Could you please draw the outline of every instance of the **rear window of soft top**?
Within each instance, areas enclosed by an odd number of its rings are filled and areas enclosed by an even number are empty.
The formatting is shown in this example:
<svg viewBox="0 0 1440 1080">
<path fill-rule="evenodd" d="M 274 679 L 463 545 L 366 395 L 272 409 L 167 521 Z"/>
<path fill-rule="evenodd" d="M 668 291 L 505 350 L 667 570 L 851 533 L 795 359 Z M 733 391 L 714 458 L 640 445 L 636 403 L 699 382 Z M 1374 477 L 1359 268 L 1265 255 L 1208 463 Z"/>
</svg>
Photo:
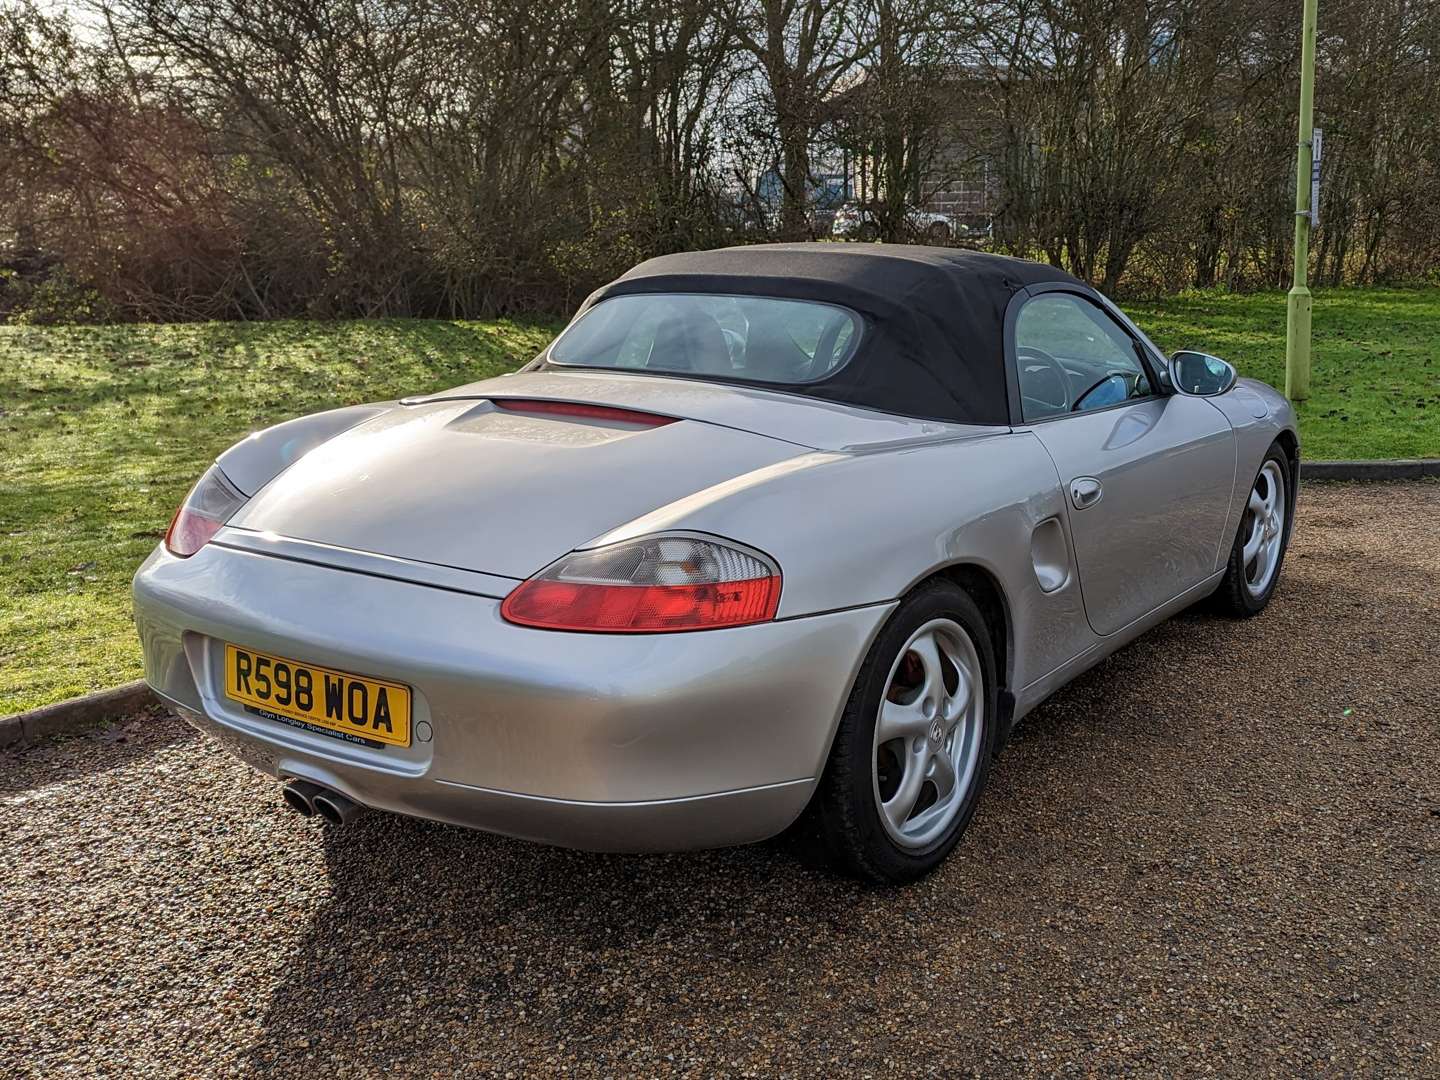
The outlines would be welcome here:
<svg viewBox="0 0 1440 1080">
<path fill-rule="evenodd" d="M 835 373 L 853 357 L 862 332 L 862 320 L 854 313 L 837 305 L 803 300 L 718 294 L 655 293 L 622 295 L 599 302 L 569 327 L 551 347 L 546 360 L 558 365 L 682 375 L 793 385 L 820 381 Z"/>
</svg>

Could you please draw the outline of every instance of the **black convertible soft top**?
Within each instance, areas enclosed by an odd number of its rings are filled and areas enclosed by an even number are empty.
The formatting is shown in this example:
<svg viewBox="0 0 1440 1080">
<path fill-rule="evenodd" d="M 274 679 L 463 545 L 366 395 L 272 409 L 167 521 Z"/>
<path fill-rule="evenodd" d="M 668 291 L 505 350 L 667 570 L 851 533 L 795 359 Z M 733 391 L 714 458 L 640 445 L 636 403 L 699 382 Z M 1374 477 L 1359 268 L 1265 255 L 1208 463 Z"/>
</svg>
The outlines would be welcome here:
<svg viewBox="0 0 1440 1080">
<path fill-rule="evenodd" d="M 842 305 L 864 316 L 867 325 L 855 357 L 832 375 L 820 381 L 784 386 L 784 390 L 910 416 L 961 423 L 1002 425 L 1009 422 L 1004 361 L 1004 322 L 1007 306 L 1016 292 L 1033 283 L 1064 282 L 1086 288 L 1077 278 L 1054 266 L 964 249 L 881 244 L 803 243 L 746 246 L 669 255 L 647 260 L 589 296 L 580 312 L 609 297 L 641 293 L 717 293 L 817 300 Z"/>
</svg>

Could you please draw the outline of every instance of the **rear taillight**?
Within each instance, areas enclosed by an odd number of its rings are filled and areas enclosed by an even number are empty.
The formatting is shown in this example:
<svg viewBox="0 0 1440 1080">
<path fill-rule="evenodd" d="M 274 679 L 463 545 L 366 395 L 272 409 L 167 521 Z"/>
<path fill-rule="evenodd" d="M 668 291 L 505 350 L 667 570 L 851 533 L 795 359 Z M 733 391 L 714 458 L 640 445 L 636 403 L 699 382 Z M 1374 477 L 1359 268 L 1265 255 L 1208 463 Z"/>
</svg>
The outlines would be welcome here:
<svg viewBox="0 0 1440 1080">
<path fill-rule="evenodd" d="M 216 465 L 210 467 L 195 485 L 175 513 L 164 540 L 165 546 L 170 553 L 186 559 L 200 550 L 246 501 L 246 497 L 233 486 Z"/>
<path fill-rule="evenodd" d="M 680 535 L 643 538 L 593 550 L 573 552 L 512 591 L 501 606 L 502 616 L 512 623 L 546 629 L 599 632 L 665 632 L 734 627 L 773 619 L 779 602 L 781 579 L 779 570 L 767 557 L 748 549 L 701 537 Z"/>
</svg>

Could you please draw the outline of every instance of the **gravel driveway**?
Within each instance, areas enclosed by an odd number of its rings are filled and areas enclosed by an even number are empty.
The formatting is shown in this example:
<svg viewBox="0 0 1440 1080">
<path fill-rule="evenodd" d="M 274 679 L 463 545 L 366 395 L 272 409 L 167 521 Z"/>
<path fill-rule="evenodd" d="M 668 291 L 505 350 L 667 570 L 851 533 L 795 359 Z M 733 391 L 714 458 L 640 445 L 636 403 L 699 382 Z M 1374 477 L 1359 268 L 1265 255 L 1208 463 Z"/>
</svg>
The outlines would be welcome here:
<svg viewBox="0 0 1440 1080">
<path fill-rule="evenodd" d="M 272 1069 L 314 1077 L 452 1073 L 654 1075 L 1015 1074 L 1440 1075 L 1440 484 L 1307 487 L 1280 594 L 1264 617 L 1242 624 L 1191 613 L 1159 629 L 1057 696 L 1028 720 L 1000 760 L 970 834 L 937 875 L 900 891 L 869 890 L 800 864 L 789 842 L 669 858 L 575 854 L 378 814 L 336 833 L 282 809 L 277 790 L 172 719 L 136 719 L 95 735 L 0 758 L 0 1074 L 235 1075 Z"/>
</svg>

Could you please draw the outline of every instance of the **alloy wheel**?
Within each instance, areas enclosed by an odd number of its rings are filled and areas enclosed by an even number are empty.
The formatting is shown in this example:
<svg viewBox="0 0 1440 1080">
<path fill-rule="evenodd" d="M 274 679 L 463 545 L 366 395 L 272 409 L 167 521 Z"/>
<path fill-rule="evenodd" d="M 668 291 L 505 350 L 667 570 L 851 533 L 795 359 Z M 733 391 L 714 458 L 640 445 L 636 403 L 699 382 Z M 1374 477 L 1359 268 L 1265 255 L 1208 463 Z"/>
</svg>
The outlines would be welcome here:
<svg viewBox="0 0 1440 1080">
<path fill-rule="evenodd" d="M 1249 497 L 1245 513 L 1242 559 L 1246 589 L 1252 597 L 1261 597 L 1270 586 L 1280 562 L 1284 540 L 1286 511 L 1285 482 L 1279 462 L 1267 460 L 1258 475 Z"/>
<path fill-rule="evenodd" d="M 960 812 L 979 764 L 985 723 L 983 668 L 970 635 L 955 621 L 943 618 L 929 621 L 914 632 L 892 666 L 875 724 L 873 778 L 875 800 L 884 829 L 895 843 L 907 849 L 923 849 L 943 837 Z"/>
</svg>

